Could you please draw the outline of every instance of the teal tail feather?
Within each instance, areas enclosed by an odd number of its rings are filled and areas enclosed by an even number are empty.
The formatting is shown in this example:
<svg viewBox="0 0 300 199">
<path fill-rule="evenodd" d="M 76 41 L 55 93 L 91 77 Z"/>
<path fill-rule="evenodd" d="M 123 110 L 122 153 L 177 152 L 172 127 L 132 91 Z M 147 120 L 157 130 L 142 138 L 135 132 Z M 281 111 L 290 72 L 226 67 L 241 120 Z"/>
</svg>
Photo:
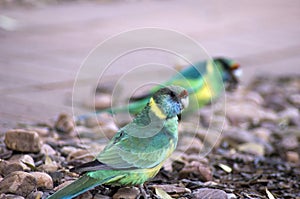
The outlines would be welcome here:
<svg viewBox="0 0 300 199">
<path fill-rule="evenodd" d="M 47 199 L 71 199 L 93 188 L 106 182 L 112 178 L 101 180 L 94 178 L 92 178 L 86 175 L 84 175 L 72 183 L 54 193 L 54 194 L 48 197 Z"/>
</svg>

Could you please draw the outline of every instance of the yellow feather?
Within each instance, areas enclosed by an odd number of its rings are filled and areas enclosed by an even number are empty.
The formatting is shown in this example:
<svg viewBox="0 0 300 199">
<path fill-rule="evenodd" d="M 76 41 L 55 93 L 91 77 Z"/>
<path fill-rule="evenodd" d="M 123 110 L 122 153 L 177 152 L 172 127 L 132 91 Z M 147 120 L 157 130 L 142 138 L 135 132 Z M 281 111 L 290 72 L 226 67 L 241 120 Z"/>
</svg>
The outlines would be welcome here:
<svg viewBox="0 0 300 199">
<path fill-rule="evenodd" d="M 213 90 L 211 89 L 207 83 L 205 83 L 203 87 L 204 88 L 198 89 L 200 90 L 196 93 L 198 101 L 199 100 L 201 99 L 205 101 L 210 101 L 212 98 L 214 94 L 213 95 Z"/>
<path fill-rule="evenodd" d="M 158 106 L 156 102 L 155 102 L 153 98 L 151 98 L 150 101 L 149 106 L 150 104 L 151 110 L 155 115 L 161 119 L 165 119 L 166 117 L 166 116 L 161 110 Z"/>
</svg>

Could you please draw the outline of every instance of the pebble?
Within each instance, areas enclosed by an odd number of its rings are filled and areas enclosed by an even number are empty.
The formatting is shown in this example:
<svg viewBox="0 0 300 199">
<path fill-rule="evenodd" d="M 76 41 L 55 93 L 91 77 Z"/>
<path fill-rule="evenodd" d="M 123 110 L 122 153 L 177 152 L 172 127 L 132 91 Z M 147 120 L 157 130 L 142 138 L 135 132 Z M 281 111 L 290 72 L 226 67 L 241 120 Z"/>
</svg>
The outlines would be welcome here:
<svg viewBox="0 0 300 199">
<path fill-rule="evenodd" d="M 60 114 L 55 124 L 55 129 L 60 132 L 69 134 L 70 133 L 74 130 L 75 126 L 75 125 L 74 121 L 72 117 L 66 114 Z"/>
<path fill-rule="evenodd" d="M 212 172 L 210 166 L 201 162 L 197 161 L 192 161 L 184 166 L 183 168 L 179 173 L 179 178 L 181 179 L 185 178 L 192 179 L 199 179 L 203 181 L 211 181 L 212 179 Z"/>
<path fill-rule="evenodd" d="M 299 109 L 298 109 L 294 107 L 290 107 L 288 108 L 287 108 L 284 110 L 278 113 L 278 114 L 281 119 L 285 119 L 292 120 L 293 118 L 297 118 L 300 119 L 300 116 Z"/>
<path fill-rule="evenodd" d="M 197 199 L 205 199 L 209 198 L 222 199 L 227 199 L 227 195 L 225 191 L 217 189 L 205 188 L 200 188 L 202 189 L 198 189 L 193 192 L 194 198 Z"/>
<path fill-rule="evenodd" d="M 293 151 L 289 151 L 285 153 L 287 154 L 286 155 L 288 162 L 295 163 L 299 163 L 299 158 L 300 160 L 299 155 L 297 152 Z"/>
<path fill-rule="evenodd" d="M 0 194 L 0 199 L 26 199 L 22 196 L 20 196 L 12 194 Z"/>
<path fill-rule="evenodd" d="M 36 189 L 36 181 L 34 177 L 30 174 L 22 171 L 15 171 L 6 176 L 0 183 L 0 193 L 10 193 L 26 197 L 28 195 L 35 189 Z"/>
<path fill-rule="evenodd" d="M 250 133 L 247 131 L 243 130 L 239 128 L 232 128 L 232 129 L 228 131 L 224 131 L 222 135 L 223 138 L 222 139 L 229 142 L 230 143 L 238 144 L 243 143 L 250 142 L 254 142 L 256 141 L 256 137 L 255 135 Z"/>
<path fill-rule="evenodd" d="M 292 134 L 291 135 L 287 135 L 284 137 L 283 138 L 281 142 L 281 146 L 285 149 L 289 150 L 297 148 L 299 145 L 298 140 L 296 135 Z"/>
<path fill-rule="evenodd" d="M 76 160 L 81 160 L 85 162 L 87 162 L 91 161 L 95 158 L 93 154 L 89 153 L 91 152 L 85 149 L 78 149 L 76 150 L 75 151 L 70 153 L 67 158 L 67 161 Z"/>
<path fill-rule="evenodd" d="M 49 129 L 49 127 L 36 127 L 31 129 L 29 129 L 38 133 L 40 137 L 48 137 L 50 132 Z"/>
<path fill-rule="evenodd" d="M 93 195 L 88 191 L 86 192 L 85 192 L 76 197 L 75 199 L 93 199 Z"/>
<path fill-rule="evenodd" d="M 111 197 L 107 196 L 97 193 L 98 194 L 94 195 L 93 199 L 111 199 Z"/>
<path fill-rule="evenodd" d="M 54 191 L 57 191 L 70 184 L 76 180 L 68 180 L 70 181 L 66 181 L 62 183 L 56 187 L 55 186 Z"/>
<path fill-rule="evenodd" d="M 96 94 L 94 100 L 95 100 L 94 103 L 95 101 L 94 108 L 97 109 L 103 109 L 108 108 L 110 107 L 112 102 L 112 98 L 110 94 L 104 93 L 100 93 L 102 94 Z"/>
<path fill-rule="evenodd" d="M 33 191 L 35 192 L 31 192 L 26 198 L 27 199 L 42 199 L 43 193 L 44 192 L 38 191 Z"/>
<path fill-rule="evenodd" d="M 41 147 L 41 141 L 39 135 L 35 131 L 31 131 L 20 129 L 13 129 L 15 130 L 10 130 L 6 132 L 4 141 L 7 147 L 8 148 L 16 151 L 25 152 L 31 152 L 36 153 L 40 151 Z"/>
<path fill-rule="evenodd" d="M 288 100 L 294 105 L 299 108 L 300 108 L 300 94 L 294 94 L 290 96 L 289 96 Z"/>
<path fill-rule="evenodd" d="M 19 163 L 10 163 L 9 161 L 1 160 L 0 161 L 0 173 L 2 176 L 6 176 L 15 171 L 23 171 L 23 166 Z"/>
<path fill-rule="evenodd" d="M 47 144 L 43 144 L 41 148 L 41 151 L 40 152 L 45 155 L 52 156 L 57 154 L 57 153 L 51 146 Z"/>
<path fill-rule="evenodd" d="M 160 184 L 162 185 L 158 184 L 160 185 L 152 185 L 148 187 L 151 188 L 159 188 L 170 194 L 178 194 L 191 193 L 191 190 L 187 188 L 179 186 L 180 185 L 172 184 Z"/>
<path fill-rule="evenodd" d="M 248 91 L 245 96 L 245 100 L 249 101 L 254 102 L 258 105 L 262 105 L 264 102 L 264 100 L 260 94 L 256 92 L 250 91 Z"/>
<path fill-rule="evenodd" d="M 111 122 L 107 124 L 100 127 L 100 129 L 99 128 L 98 126 L 98 131 L 94 128 L 93 130 L 98 134 L 100 133 L 105 136 L 107 139 L 111 139 L 116 133 L 119 129 L 116 125 L 115 123 Z M 100 132 L 99 131 L 100 130 Z"/>
<path fill-rule="evenodd" d="M 47 173 L 41 172 L 31 172 L 30 174 L 34 177 L 37 183 L 37 188 L 48 189 L 53 189 L 53 183 L 52 179 Z"/>
<path fill-rule="evenodd" d="M 122 187 L 124 188 L 120 188 L 113 196 L 113 199 L 135 199 L 139 196 L 140 192 L 138 188 L 136 187 L 131 187 L 133 188 L 127 187 Z"/>
<path fill-rule="evenodd" d="M 77 151 L 78 149 L 78 148 L 71 146 L 65 146 L 61 148 L 60 151 L 62 154 L 62 155 L 66 156 Z"/>
<path fill-rule="evenodd" d="M 45 164 L 43 164 L 40 166 L 38 168 L 39 171 L 52 172 L 56 172 L 58 168 L 58 166 L 57 162 L 52 160 L 49 156 L 46 156 L 45 160 Z"/>
<path fill-rule="evenodd" d="M 6 147 L 1 147 L 0 150 L 0 159 L 7 159 L 11 157 L 13 153 L 14 152 Z"/>
<path fill-rule="evenodd" d="M 261 127 L 257 128 L 256 128 L 251 131 L 251 134 L 253 134 L 261 139 L 266 142 L 269 142 L 270 141 L 270 137 L 272 133 L 269 129 Z"/>
<path fill-rule="evenodd" d="M 179 141 L 177 150 L 184 152 L 187 154 L 191 154 L 195 153 L 198 154 L 201 150 L 203 148 L 203 144 L 199 138 L 195 137 L 184 136 L 180 138 Z"/>
<path fill-rule="evenodd" d="M 250 142 L 246 143 L 245 143 L 238 145 L 237 149 L 242 152 L 243 152 L 259 156 L 263 156 L 265 154 L 265 150 L 263 145 L 258 143 Z"/>
<path fill-rule="evenodd" d="M 269 109 L 265 109 L 261 107 L 254 103 L 233 102 L 228 102 L 226 106 L 226 113 L 229 120 L 232 124 L 238 124 L 247 122 L 251 122 L 255 124 L 259 123 L 262 120 L 272 121 L 276 122 L 278 119 L 277 115 L 271 110 Z"/>
<path fill-rule="evenodd" d="M 236 199 L 238 197 L 233 193 L 227 193 L 227 199 Z"/>
<path fill-rule="evenodd" d="M 31 156 L 26 154 L 27 155 L 21 155 L 20 154 L 12 156 L 9 160 L 10 163 L 20 164 L 22 166 L 22 170 L 26 171 L 30 171 L 31 169 L 35 167 L 35 163 L 32 157 Z"/>
</svg>

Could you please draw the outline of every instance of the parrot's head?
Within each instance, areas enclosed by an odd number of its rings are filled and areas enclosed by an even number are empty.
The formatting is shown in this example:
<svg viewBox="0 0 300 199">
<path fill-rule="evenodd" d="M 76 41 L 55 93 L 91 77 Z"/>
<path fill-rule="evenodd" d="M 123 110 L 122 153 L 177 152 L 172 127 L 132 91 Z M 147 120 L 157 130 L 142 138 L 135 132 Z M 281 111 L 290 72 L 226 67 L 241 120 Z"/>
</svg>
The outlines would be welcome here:
<svg viewBox="0 0 300 199">
<path fill-rule="evenodd" d="M 187 90 L 181 87 L 177 86 L 170 86 L 162 88 L 155 93 L 154 94 L 152 98 L 152 103 L 150 99 L 150 106 L 154 109 L 154 113 L 156 111 L 158 112 L 166 118 L 171 118 L 180 115 L 183 110 L 183 109 L 187 107 L 189 102 Z M 152 107 L 156 106 L 156 108 Z"/>
<path fill-rule="evenodd" d="M 214 61 L 217 66 L 221 67 L 223 81 L 227 84 L 227 89 L 232 90 L 236 88 L 239 82 L 239 79 L 242 74 L 242 70 L 240 69 L 240 65 L 235 61 L 231 59 L 225 58 L 221 57 L 223 58 L 214 58 Z"/>
</svg>

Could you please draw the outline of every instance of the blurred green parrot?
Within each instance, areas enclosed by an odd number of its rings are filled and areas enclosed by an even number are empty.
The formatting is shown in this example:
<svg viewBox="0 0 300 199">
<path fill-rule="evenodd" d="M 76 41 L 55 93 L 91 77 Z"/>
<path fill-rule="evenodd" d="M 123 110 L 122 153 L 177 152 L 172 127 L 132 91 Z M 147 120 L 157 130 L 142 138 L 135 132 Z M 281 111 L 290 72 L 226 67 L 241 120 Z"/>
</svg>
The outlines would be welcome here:
<svg viewBox="0 0 300 199">
<path fill-rule="evenodd" d="M 127 111 L 132 114 L 136 114 L 140 112 L 147 103 L 152 95 L 159 89 L 164 86 L 173 85 L 177 85 L 183 87 L 188 90 L 189 94 L 190 104 L 188 108 L 183 113 L 189 113 L 197 110 L 207 104 L 217 99 L 225 90 L 233 90 L 238 85 L 239 81 L 239 76 L 241 75 L 241 71 L 240 67 L 238 63 L 231 59 L 222 57 L 218 57 L 210 60 L 205 61 L 201 61 L 192 65 L 188 66 L 180 71 L 166 82 L 156 86 L 151 89 L 147 94 L 137 97 L 132 97 L 128 105 L 112 107 L 106 109 L 98 110 L 97 109 L 96 113 L 100 113 L 107 112 L 113 114 L 122 113 Z M 83 121 L 87 118 L 95 116 L 94 113 L 76 116 L 75 120 L 79 121 Z"/>
<path fill-rule="evenodd" d="M 134 114 L 140 111 L 143 106 L 145 105 L 153 93 L 163 86 L 170 85 L 175 85 L 180 86 L 185 88 L 189 93 L 190 104 L 188 109 L 185 109 L 185 112 L 195 111 L 207 104 L 218 98 L 225 90 L 225 89 L 232 90 L 237 87 L 238 81 L 238 77 L 240 74 L 239 64 L 233 60 L 225 58 L 214 58 L 214 59 L 206 61 L 199 62 L 189 66 L 180 71 L 170 79 L 166 82 L 151 89 L 149 93 L 138 97 L 132 97 L 128 106 L 129 107 L 114 107 L 105 110 L 111 113 L 116 113 L 124 111 L 129 110 L 130 113 Z"/>
<path fill-rule="evenodd" d="M 137 115 L 133 121 L 119 130 L 104 149 L 104 150 L 97 155 L 94 161 L 86 163 L 73 170 L 84 174 L 78 179 L 72 183 L 54 193 L 47 199 L 71 199 L 101 184 L 124 185 L 140 185 L 140 189 L 143 183 L 157 174 L 165 161 L 172 153 L 176 147 L 178 138 L 178 119 L 177 115 L 181 114 L 182 110 L 188 106 L 189 99 L 187 90 L 178 86 L 169 86 L 160 89 L 154 93 L 142 111 Z"/>
</svg>

